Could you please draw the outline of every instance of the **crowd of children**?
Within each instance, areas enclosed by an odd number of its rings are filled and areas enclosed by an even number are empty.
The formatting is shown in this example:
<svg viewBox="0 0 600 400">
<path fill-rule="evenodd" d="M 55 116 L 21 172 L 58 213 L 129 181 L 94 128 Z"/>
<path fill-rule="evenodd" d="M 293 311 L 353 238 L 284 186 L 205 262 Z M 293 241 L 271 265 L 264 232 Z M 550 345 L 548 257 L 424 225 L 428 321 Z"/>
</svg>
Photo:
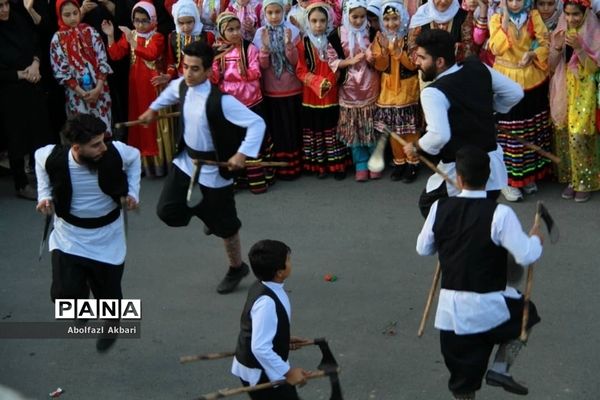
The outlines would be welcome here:
<svg viewBox="0 0 600 400">
<path fill-rule="evenodd" d="M 168 37 L 158 32 L 156 1 L 140 1 L 133 6 L 130 16 L 133 29 L 104 20 L 101 25 L 102 35 L 81 20 L 84 9 L 76 0 L 59 0 L 55 3 L 59 29 L 50 44 L 53 77 L 64 87 L 67 116 L 83 111 L 98 116 L 110 127 L 114 124 L 107 76 L 113 73 L 109 62 L 128 57 L 129 65 L 128 119 L 135 120 L 170 81 L 182 75 L 182 48 L 191 41 L 206 41 L 217 50 L 211 80 L 224 92 L 232 95 L 267 121 L 267 132 L 258 159 L 252 160 L 245 174 L 237 179 L 238 188 L 246 186 L 254 193 L 264 193 L 275 178 L 292 180 L 304 172 L 343 180 L 352 165 L 356 182 L 382 178 L 380 172 L 368 172 L 367 163 L 379 137 L 391 131 L 413 143 L 425 129 L 418 95 L 425 86 L 414 63 L 415 39 L 421 31 L 432 29 L 446 29 L 455 40 L 457 63 L 472 55 L 523 86 L 525 97 L 509 113 L 497 115 L 497 139 L 503 149 L 509 184 L 502 192 L 508 201 L 516 201 L 537 191 L 537 181 L 551 176 L 567 184 L 561 196 L 581 203 L 589 199 L 592 191 L 600 189 L 600 166 L 598 146 L 600 61 L 600 24 L 589 0 L 500 0 L 459 1 L 455 0 L 431 0 L 421 5 L 419 0 L 302 0 L 293 5 L 287 0 L 237 0 L 225 1 L 203 0 L 164 1 L 176 28 Z M 129 128 L 126 141 L 141 151 L 145 176 L 163 176 L 170 164 L 173 149 L 172 134 L 177 119 Z M 418 159 L 392 141 L 391 179 L 411 183 L 418 173 Z M 526 143 L 560 155 L 562 162 L 557 168 Z M 262 160 L 288 162 L 286 168 L 262 168 Z"/>
</svg>

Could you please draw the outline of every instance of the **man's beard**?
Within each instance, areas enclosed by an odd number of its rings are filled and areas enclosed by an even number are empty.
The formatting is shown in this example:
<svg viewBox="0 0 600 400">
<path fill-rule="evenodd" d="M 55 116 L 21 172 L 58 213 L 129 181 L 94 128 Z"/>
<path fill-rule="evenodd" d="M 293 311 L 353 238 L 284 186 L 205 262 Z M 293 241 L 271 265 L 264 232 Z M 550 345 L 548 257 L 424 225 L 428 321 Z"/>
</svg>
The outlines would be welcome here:
<svg viewBox="0 0 600 400">
<path fill-rule="evenodd" d="M 96 172 L 99 168 L 99 164 L 102 158 L 102 155 L 100 158 L 96 159 L 82 155 L 78 155 L 78 161 L 85 166 L 92 172 Z"/>
<path fill-rule="evenodd" d="M 426 69 L 421 69 L 422 73 L 421 79 L 425 82 L 430 82 L 434 80 L 437 76 L 437 72 L 434 66 L 432 66 Z"/>
</svg>

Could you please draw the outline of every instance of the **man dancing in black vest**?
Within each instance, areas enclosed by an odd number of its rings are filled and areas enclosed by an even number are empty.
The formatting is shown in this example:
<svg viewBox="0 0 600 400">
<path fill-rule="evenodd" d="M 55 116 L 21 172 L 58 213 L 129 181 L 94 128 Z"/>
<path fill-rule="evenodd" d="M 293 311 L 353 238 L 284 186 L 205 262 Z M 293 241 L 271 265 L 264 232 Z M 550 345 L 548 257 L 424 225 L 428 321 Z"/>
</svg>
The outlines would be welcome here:
<svg viewBox="0 0 600 400">
<path fill-rule="evenodd" d="M 407 144 L 403 149 L 409 154 L 418 150 L 426 156 L 440 158 L 438 168 L 454 180 L 456 175 L 455 168 L 455 155 L 457 150 L 467 143 L 487 151 L 491 161 L 491 173 L 485 188 L 491 198 L 497 199 L 501 189 L 507 186 L 507 172 L 504 164 L 502 148 L 497 144 L 494 111 L 505 113 L 518 103 L 524 94 L 520 85 L 498 72 L 486 66 L 474 57 L 466 59 L 462 65 L 455 64 L 455 44 L 449 33 L 443 29 L 424 30 L 417 38 L 416 64 L 422 72 L 422 77 L 425 82 L 433 82 L 422 91 L 420 98 L 427 126 L 426 134 L 413 144 Z M 425 217 L 434 201 L 442 197 L 458 195 L 458 189 L 447 185 L 440 175 L 434 174 L 429 179 L 419 201 L 420 212 Z"/>
<path fill-rule="evenodd" d="M 441 288 L 434 326 L 440 330 L 441 350 L 447 367 L 450 372 L 449 387 L 455 399 L 474 399 L 487 368 L 489 358 L 495 344 L 500 344 L 493 365 L 486 375 L 488 385 L 499 386 L 510 392 L 523 395 L 528 393 L 528 389 L 514 380 L 508 371 L 523 344 L 519 339 L 524 302 L 520 292 L 507 285 L 506 259 L 508 251 L 520 266 L 528 266 L 539 258 L 542 252 L 542 235 L 535 224 L 528 236 L 511 208 L 486 197 L 485 187 L 490 173 L 490 160 L 486 152 L 474 146 L 465 146 L 456 152 L 456 169 L 458 186 L 462 190 L 458 196 L 442 198 L 434 202 L 417 241 L 417 252 L 421 255 L 432 255 L 437 252 L 441 268 Z M 540 321 L 535 307 L 531 301 L 528 328 Z"/>
<path fill-rule="evenodd" d="M 187 226 L 193 216 L 201 218 L 209 232 L 224 239 L 225 247 L 230 266 L 228 272 L 216 288 L 220 294 L 231 293 L 249 272 L 249 267 L 242 261 L 239 231 L 241 223 L 237 216 L 233 188 L 232 171 L 244 169 L 246 157 L 256 157 L 260 149 L 265 129 L 264 121 L 232 96 L 223 94 L 207 80 L 210 74 L 214 56 L 212 48 L 204 42 L 194 42 L 185 47 L 183 63 L 184 77 L 173 81 L 169 85 L 141 116 L 140 120 L 149 122 L 156 118 L 157 110 L 178 103 L 181 112 L 175 159 L 166 181 L 157 206 L 157 213 L 160 219 L 168 225 L 175 227 Z M 192 207 L 187 206 L 186 195 L 195 167 L 193 159 L 200 159 L 227 162 L 227 168 L 202 164 L 198 178 L 203 197 L 200 203 Z"/>
<path fill-rule="evenodd" d="M 123 218 L 121 212 L 121 198 L 125 197 L 128 210 L 137 207 L 139 197 L 140 177 L 140 154 L 137 149 L 116 141 L 109 143 L 103 142 L 107 127 L 98 117 L 85 114 L 80 114 L 67 121 L 63 134 L 69 145 L 49 145 L 37 150 L 35 155 L 38 184 L 38 200 L 36 210 L 47 215 L 54 214 L 54 228 L 49 239 L 49 248 L 52 253 L 52 273 L 51 299 L 88 299 L 90 288 L 96 299 L 122 299 L 121 279 L 123 274 L 126 246 Z M 97 351 L 105 351 L 113 345 L 116 339 L 104 338 L 97 341 Z"/>
</svg>

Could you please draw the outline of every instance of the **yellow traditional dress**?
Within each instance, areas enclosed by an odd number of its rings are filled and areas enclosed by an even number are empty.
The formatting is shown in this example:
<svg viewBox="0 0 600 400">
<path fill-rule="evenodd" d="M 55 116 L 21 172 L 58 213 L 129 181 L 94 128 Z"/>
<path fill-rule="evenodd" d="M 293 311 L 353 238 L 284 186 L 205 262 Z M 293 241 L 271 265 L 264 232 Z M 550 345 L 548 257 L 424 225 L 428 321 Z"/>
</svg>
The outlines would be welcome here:
<svg viewBox="0 0 600 400">
<path fill-rule="evenodd" d="M 578 33 L 583 49 L 575 50 L 568 45 L 561 49 L 556 47 L 556 35 L 566 30 L 565 16 L 561 16 L 552 41 L 550 63 L 553 70 L 551 97 L 552 113 L 555 126 L 555 151 L 562 161 L 558 168 L 558 177 L 560 182 L 567 183 L 577 192 L 592 192 L 600 189 L 600 160 L 597 145 L 596 110 L 596 100 L 597 88 L 595 76 L 599 69 L 600 61 L 597 50 L 600 45 L 600 24 L 588 9 L 586 19 L 582 26 L 571 31 Z"/>
<path fill-rule="evenodd" d="M 494 14 L 490 21 L 490 32 L 489 47 L 495 57 L 494 68 L 521 85 L 525 92 L 524 98 L 506 114 L 498 114 L 498 133 L 497 140 L 503 149 L 509 185 L 518 188 L 534 184 L 538 180 L 546 176 L 550 171 L 550 161 L 522 144 L 516 139 L 522 139 L 550 151 L 552 133 L 548 97 L 548 41 L 545 35 L 547 29 L 538 10 L 525 11 L 519 27 L 512 17 L 506 32 L 502 28 L 503 14 Z M 527 51 L 534 51 L 536 56 L 533 61 L 524 66 L 518 65 Z"/>
</svg>

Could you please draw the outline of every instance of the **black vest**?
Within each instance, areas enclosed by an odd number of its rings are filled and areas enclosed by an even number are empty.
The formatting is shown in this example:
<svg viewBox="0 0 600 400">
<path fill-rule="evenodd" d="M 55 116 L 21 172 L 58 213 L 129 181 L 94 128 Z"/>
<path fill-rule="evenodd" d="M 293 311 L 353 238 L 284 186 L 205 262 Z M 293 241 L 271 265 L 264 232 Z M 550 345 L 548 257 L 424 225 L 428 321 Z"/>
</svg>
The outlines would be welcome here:
<svg viewBox="0 0 600 400">
<path fill-rule="evenodd" d="M 443 162 L 454 162 L 456 153 L 460 148 L 467 144 L 475 146 L 487 152 L 494 151 L 497 147 L 493 103 L 492 79 L 489 71 L 479 60 L 473 57 L 468 57 L 459 71 L 442 77 L 434 81 L 430 86 L 439 90 L 446 96 L 450 104 L 448 114 L 451 136 L 450 141 L 440 150 L 440 156 Z"/>
<path fill-rule="evenodd" d="M 252 323 L 250 312 L 254 304 L 258 298 L 264 295 L 268 296 L 275 302 L 277 318 L 277 331 L 273 340 L 273 350 L 286 362 L 289 354 L 290 332 L 290 322 L 286 311 L 283 305 L 273 291 L 259 281 L 256 281 L 249 290 L 248 295 L 241 318 L 241 329 L 238 340 L 235 356 L 238 361 L 246 367 L 264 370 L 253 354 L 251 349 Z"/>
<path fill-rule="evenodd" d="M 504 290 L 507 282 L 507 252 L 504 248 L 494 244 L 490 237 L 492 220 L 497 204 L 494 200 L 483 198 L 473 199 L 457 197 L 439 199 L 433 231 L 438 252 L 442 273 L 441 287 L 447 289 L 485 293 Z"/>
<path fill-rule="evenodd" d="M 450 32 L 449 32 L 455 43 L 462 42 L 462 26 L 467 18 L 469 13 L 461 8 L 453 18 L 452 22 L 452 26 Z M 423 31 L 432 29 L 429 23 L 422 26 L 421 29 Z"/>
<path fill-rule="evenodd" d="M 179 107 L 180 114 L 179 121 L 179 131 L 175 137 L 176 149 L 176 154 L 186 149 L 192 158 L 199 158 L 217 161 L 226 161 L 236 154 L 246 134 L 246 128 L 238 126 L 230 122 L 225 118 L 222 107 L 222 98 L 223 94 L 216 85 L 211 85 L 211 90 L 206 103 L 206 114 L 215 152 L 200 152 L 192 149 L 186 145 L 184 138 L 184 105 L 188 87 L 183 79 L 180 84 L 179 91 L 180 98 Z M 240 171 L 230 171 L 225 167 L 220 167 L 219 172 L 222 177 L 226 179 L 232 179 Z"/>
<path fill-rule="evenodd" d="M 107 150 L 99 161 L 97 173 L 99 188 L 116 202 L 116 208 L 107 215 L 96 218 L 81 218 L 71 214 L 72 184 L 69 169 L 69 158 L 70 146 L 56 145 L 46 160 L 45 168 L 48 174 L 52 189 L 53 202 L 57 216 L 71 224 L 79 227 L 91 229 L 107 225 L 117 219 L 120 214 L 121 203 L 120 198 L 128 195 L 128 183 L 127 176 L 123 169 L 123 163 L 120 154 L 112 143 L 107 143 Z"/>
</svg>

